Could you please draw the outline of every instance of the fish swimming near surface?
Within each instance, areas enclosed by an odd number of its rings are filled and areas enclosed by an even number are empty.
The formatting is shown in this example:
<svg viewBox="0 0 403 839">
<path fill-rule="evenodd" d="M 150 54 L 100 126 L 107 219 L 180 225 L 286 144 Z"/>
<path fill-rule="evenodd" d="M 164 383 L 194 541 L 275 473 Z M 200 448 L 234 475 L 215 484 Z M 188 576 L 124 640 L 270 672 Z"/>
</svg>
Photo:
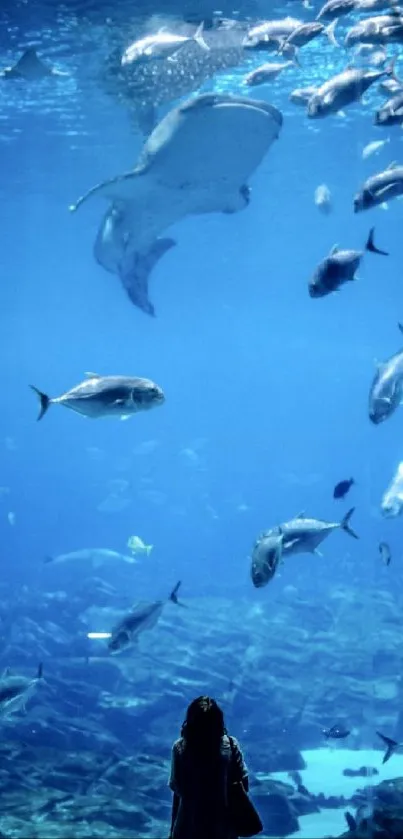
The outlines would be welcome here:
<svg viewBox="0 0 403 839">
<path fill-rule="evenodd" d="M 354 483 L 354 478 L 341 481 L 335 486 L 333 493 L 333 497 L 336 499 L 343 499 L 352 487 Z"/>
<path fill-rule="evenodd" d="M 344 16 L 354 11 L 355 5 L 355 0 L 327 0 L 320 10 L 317 16 L 317 20 L 323 19 L 332 21 Z"/>
<path fill-rule="evenodd" d="M 144 146 L 135 169 L 97 185 L 71 207 L 74 211 L 92 196 L 99 195 L 111 202 L 96 239 L 96 258 L 106 269 L 117 274 L 133 303 L 148 314 L 154 314 L 154 308 L 149 300 L 148 285 L 150 272 L 161 255 L 172 247 L 173 241 L 160 238 L 165 229 L 188 216 L 217 212 L 231 214 L 246 208 L 250 200 L 249 179 L 264 157 L 271 145 L 279 136 L 282 124 L 282 113 L 264 101 L 224 94 L 201 94 L 172 109 L 153 131 Z"/>
<path fill-rule="evenodd" d="M 313 298 L 323 297 L 338 290 L 344 283 L 356 280 L 356 274 L 364 254 L 364 251 L 346 250 L 340 250 L 338 246 L 334 246 L 327 257 L 319 263 L 308 285 L 309 295 Z M 371 228 L 365 247 L 365 250 L 379 255 L 388 256 L 388 252 L 378 249 L 374 242 L 374 228 Z"/>
<path fill-rule="evenodd" d="M 251 559 L 251 576 L 253 584 L 256 588 L 264 587 L 274 576 L 278 566 L 282 559 L 283 545 L 283 534 L 280 527 L 275 531 L 271 531 L 268 533 L 263 533 L 256 542 L 253 549 Z"/>
<path fill-rule="evenodd" d="M 308 102 L 307 109 L 308 118 L 322 118 L 338 112 L 347 106 L 359 100 L 370 87 L 384 76 L 394 77 L 395 58 L 384 70 L 369 70 L 349 67 L 342 72 L 332 77 L 319 87 Z"/>
<path fill-rule="evenodd" d="M 403 167 L 393 163 L 386 169 L 375 175 L 368 178 L 360 189 L 355 195 L 353 204 L 355 213 L 363 211 L 384 203 L 396 197 L 403 195 Z"/>
<path fill-rule="evenodd" d="M 146 36 L 134 42 L 125 49 L 122 56 L 121 61 L 122 66 L 129 65 L 137 61 L 142 61 L 150 59 L 172 59 L 178 52 L 193 41 L 202 49 L 208 50 L 209 48 L 203 38 L 204 23 L 201 22 L 194 35 L 190 37 L 169 32 L 163 29 L 153 35 Z"/>
<path fill-rule="evenodd" d="M 401 349 L 385 362 L 378 362 L 376 372 L 370 387 L 368 411 L 370 421 L 377 425 L 389 418 L 396 410 L 402 402 L 403 392 L 403 349 Z M 403 335 L 403 324 L 398 323 L 398 328 Z"/>
<path fill-rule="evenodd" d="M 322 732 L 326 739 L 345 739 L 349 736 L 351 732 L 343 725 L 335 724 L 331 728 L 325 729 Z"/>
<path fill-rule="evenodd" d="M 179 606 L 185 606 L 178 599 L 178 592 L 181 584 L 179 581 L 170 594 L 168 600 L 164 600 L 147 603 L 139 603 L 112 629 L 111 636 L 107 645 L 109 652 L 113 654 L 119 653 L 133 645 L 136 641 L 141 633 L 154 627 L 158 621 L 167 602 L 170 601 Z"/>
<path fill-rule="evenodd" d="M 12 676 L 8 667 L 0 678 L 0 718 L 7 719 L 11 715 L 21 710 L 25 710 L 26 703 L 34 693 L 38 685 L 43 678 L 43 665 L 39 664 L 36 678 L 31 679 L 21 676 Z"/>
<path fill-rule="evenodd" d="M 387 542 L 380 542 L 379 545 L 379 551 L 382 561 L 384 565 L 389 566 L 391 561 L 392 556 L 391 552 L 390 547 Z"/>
<path fill-rule="evenodd" d="M 54 556 L 46 556 L 44 560 L 45 564 L 59 565 L 73 562 L 90 563 L 95 569 L 111 563 L 115 564 L 118 563 L 137 564 L 136 556 L 122 554 L 116 551 L 102 548 L 88 548 Z"/>
<path fill-rule="evenodd" d="M 149 379 L 120 376 L 100 376 L 90 372 L 86 380 L 60 396 L 55 398 L 51 398 L 35 387 L 30 385 L 40 400 L 40 412 L 37 419 L 41 420 L 51 404 L 59 404 L 89 418 L 97 418 L 109 416 L 125 418 L 141 411 L 148 410 L 163 404 L 165 400 L 164 394 L 160 387 Z"/>
<path fill-rule="evenodd" d="M 398 9 L 394 10 L 390 10 L 387 14 L 379 15 L 362 20 L 348 30 L 345 40 L 345 46 L 350 47 L 359 44 L 385 45 L 389 43 L 398 42 L 402 40 L 403 34 L 403 17 Z"/>
<path fill-rule="evenodd" d="M 282 558 L 293 554 L 302 553 L 318 553 L 318 547 L 334 530 L 341 529 L 355 539 L 359 538 L 350 525 L 350 521 L 355 509 L 351 508 L 344 517 L 340 523 L 328 522 L 316 519 L 312 519 L 306 518 L 304 513 L 300 513 L 296 518 L 282 524 L 278 527 L 267 531 L 259 538 L 263 539 L 273 535 L 278 535 L 280 530 L 282 537 Z"/>
<path fill-rule="evenodd" d="M 385 752 L 383 757 L 382 764 L 385 764 L 397 750 L 401 748 L 401 744 L 390 738 L 381 733 L 382 732 L 377 731 L 376 734 L 381 739 L 384 744 L 386 748 Z"/>
</svg>

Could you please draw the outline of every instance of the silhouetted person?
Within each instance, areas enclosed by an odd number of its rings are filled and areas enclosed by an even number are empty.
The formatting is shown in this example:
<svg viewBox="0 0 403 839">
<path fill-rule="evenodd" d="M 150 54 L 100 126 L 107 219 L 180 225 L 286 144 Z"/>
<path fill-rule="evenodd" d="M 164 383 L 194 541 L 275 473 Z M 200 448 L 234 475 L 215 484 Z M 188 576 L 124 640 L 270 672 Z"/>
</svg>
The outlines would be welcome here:
<svg viewBox="0 0 403 839">
<path fill-rule="evenodd" d="M 172 818 L 170 839 L 237 839 L 230 826 L 227 802 L 228 784 L 241 780 L 246 790 L 248 789 L 248 774 L 239 745 L 235 739 L 228 736 L 225 728 L 223 713 L 215 701 L 207 696 L 201 696 L 194 700 L 188 707 L 185 721 L 182 726 L 180 739 L 173 743 L 171 773 L 169 784 L 173 792 Z"/>
</svg>

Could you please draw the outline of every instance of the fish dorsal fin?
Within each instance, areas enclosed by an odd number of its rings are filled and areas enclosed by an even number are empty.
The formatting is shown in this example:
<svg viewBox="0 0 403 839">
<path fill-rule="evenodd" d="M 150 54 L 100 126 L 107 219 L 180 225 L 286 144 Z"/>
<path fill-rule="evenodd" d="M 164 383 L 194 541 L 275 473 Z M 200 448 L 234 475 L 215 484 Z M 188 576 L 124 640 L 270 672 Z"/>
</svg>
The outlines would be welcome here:
<svg viewBox="0 0 403 839">
<path fill-rule="evenodd" d="M 98 379 L 102 377 L 98 374 L 94 372 L 90 371 L 85 371 L 84 375 L 85 375 L 86 378 L 93 379 Z"/>
<path fill-rule="evenodd" d="M 303 519 L 305 516 L 305 510 L 301 510 L 295 517 L 297 519 Z"/>
<path fill-rule="evenodd" d="M 397 168 L 399 164 L 398 163 L 397 161 L 393 161 L 387 166 L 385 171 L 393 170 L 393 169 Z"/>
<path fill-rule="evenodd" d="M 401 333 L 403 334 L 403 324 L 400 322 L 398 322 L 398 327 Z"/>
<path fill-rule="evenodd" d="M 7 666 L 4 670 L 2 674 L 1 678 L 5 678 L 9 676 L 11 671 L 9 666 Z"/>
<path fill-rule="evenodd" d="M 330 256 L 332 256 L 336 254 L 339 250 L 339 248 L 338 244 L 334 244 L 336 245 L 333 245 L 330 251 Z"/>
</svg>

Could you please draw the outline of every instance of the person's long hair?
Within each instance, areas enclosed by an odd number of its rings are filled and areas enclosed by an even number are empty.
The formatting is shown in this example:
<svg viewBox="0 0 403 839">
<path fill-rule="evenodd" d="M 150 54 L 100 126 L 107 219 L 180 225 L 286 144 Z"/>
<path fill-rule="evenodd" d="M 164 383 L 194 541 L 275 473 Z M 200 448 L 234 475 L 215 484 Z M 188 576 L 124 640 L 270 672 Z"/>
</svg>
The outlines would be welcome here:
<svg viewBox="0 0 403 839">
<path fill-rule="evenodd" d="M 211 753 L 218 752 L 220 748 L 222 738 L 226 733 L 223 712 L 215 700 L 207 696 L 199 696 L 188 707 L 185 720 L 181 729 L 181 735 L 187 748 L 198 752 Z"/>
</svg>

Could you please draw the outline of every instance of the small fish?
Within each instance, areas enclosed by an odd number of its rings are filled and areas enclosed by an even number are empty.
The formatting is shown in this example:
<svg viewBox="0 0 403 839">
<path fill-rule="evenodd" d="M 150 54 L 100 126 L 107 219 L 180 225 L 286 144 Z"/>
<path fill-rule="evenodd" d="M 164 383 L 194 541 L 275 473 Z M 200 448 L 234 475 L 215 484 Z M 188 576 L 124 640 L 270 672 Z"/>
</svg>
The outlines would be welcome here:
<svg viewBox="0 0 403 839">
<path fill-rule="evenodd" d="M 245 78 L 245 83 L 249 86 L 255 86 L 268 83 L 275 80 L 283 71 L 289 67 L 294 66 L 294 61 L 288 61 L 283 63 L 266 63 L 249 73 Z"/>
<path fill-rule="evenodd" d="M 352 477 L 351 479 L 342 481 L 337 484 L 334 489 L 333 496 L 336 499 L 341 499 L 345 497 L 354 483 L 354 479 Z"/>
<path fill-rule="evenodd" d="M 308 285 L 308 289 L 310 297 L 317 298 L 326 296 L 333 292 L 337 291 L 342 285 L 356 279 L 356 274 L 364 254 L 362 251 L 346 250 L 341 250 L 336 246 L 334 246 L 327 257 L 319 263 Z M 374 242 L 374 228 L 371 228 L 365 246 L 365 250 L 377 254 L 388 256 L 388 253 L 377 248 Z"/>
<path fill-rule="evenodd" d="M 350 734 L 350 730 L 347 730 L 343 725 L 339 725 L 335 724 L 331 728 L 325 729 L 322 732 L 326 739 L 343 739 L 347 738 Z"/>
<path fill-rule="evenodd" d="M 382 764 L 385 764 L 391 757 L 401 746 L 398 742 L 384 735 L 380 732 L 376 730 L 376 734 L 380 737 L 386 747 L 386 749 L 383 757 Z"/>
<path fill-rule="evenodd" d="M 389 142 L 389 137 L 385 140 L 375 141 L 369 143 L 363 148 L 362 153 L 362 159 L 366 159 L 368 158 L 377 152 L 382 148 Z"/>
<path fill-rule="evenodd" d="M 323 118 L 332 114 L 339 112 L 347 106 L 361 99 L 364 94 L 375 82 L 379 81 L 385 76 L 395 78 L 394 72 L 395 58 L 384 70 L 370 70 L 348 67 L 344 71 L 333 76 L 319 87 L 308 103 L 307 110 L 307 116 L 312 119 Z"/>
<path fill-rule="evenodd" d="M 392 558 L 391 551 L 389 546 L 388 543 L 384 542 L 380 542 L 379 545 L 379 551 L 381 558 L 383 562 L 386 566 L 389 566 Z"/>
<path fill-rule="evenodd" d="M 138 555 L 145 555 L 149 556 L 154 546 L 145 544 L 139 536 L 133 535 L 128 539 L 127 546 L 132 552 L 135 556 Z"/>
<path fill-rule="evenodd" d="M 51 398 L 31 384 L 31 389 L 36 393 L 40 401 L 40 412 L 37 419 L 41 420 L 51 404 L 60 404 L 78 413 L 90 418 L 96 418 L 108 416 L 116 416 L 123 419 L 140 411 L 147 410 L 162 404 L 165 400 L 164 394 L 160 387 L 149 379 L 120 376 L 101 376 L 88 372 L 86 380 L 60 396 L 55 398 Z"/>
<path fill-rule="evenodd" d="M 314 203 L 323 214 L 328 215 L 332 210 L 332 200 L 330 191 L 326 184 L 320 184 L 316 189 L 314 195 Z"/>
<path fill-rule="evenodd" d="M 355 0 L 327 0 L 320 10 L 317 16 L 317 19 L 336 20 L 343 16 L 348 14 L 354 10 L 355 6 Z"/>
</svg>

